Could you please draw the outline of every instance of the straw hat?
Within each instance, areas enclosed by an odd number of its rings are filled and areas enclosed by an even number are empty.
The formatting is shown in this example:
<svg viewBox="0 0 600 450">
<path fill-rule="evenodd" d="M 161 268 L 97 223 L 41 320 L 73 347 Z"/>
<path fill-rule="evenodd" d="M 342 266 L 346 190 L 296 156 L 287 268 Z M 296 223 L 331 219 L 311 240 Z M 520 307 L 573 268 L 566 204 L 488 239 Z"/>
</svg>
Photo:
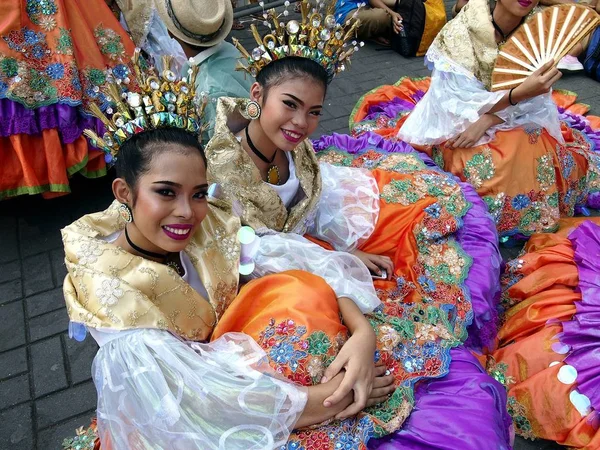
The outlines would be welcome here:
<svg viewBox="0 0 600 450">
<path fill-rule="evenodd" d="M 155 7 L 157 12 L 171 33 L 180 40 L 195 46 L 210 47 L 224 40 L 231 30 L 233 22 L 233 8 L 230 0 L 154 0 Z"/>
</svg>

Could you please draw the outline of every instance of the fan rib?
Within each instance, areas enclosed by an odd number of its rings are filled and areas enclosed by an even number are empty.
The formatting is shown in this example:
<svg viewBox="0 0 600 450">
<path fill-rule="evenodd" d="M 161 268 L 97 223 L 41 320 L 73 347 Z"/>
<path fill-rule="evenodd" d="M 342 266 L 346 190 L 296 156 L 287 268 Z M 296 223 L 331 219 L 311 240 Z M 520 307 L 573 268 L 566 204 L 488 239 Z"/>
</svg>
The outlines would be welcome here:
<svg viewBox="0 0 600 450">
<path fill-rule="evenodd" d="M 546 47 L 544 37 L 544 30 L 543 15 L 539 14 L 537 18 L 538 28 L 538 34 L 540 49 L 541 60 L 540 61 L 540 65 L 542 65 L 546 63 Z"/>
<path fill-rule="evenodd" d="M 575 10 L 575 6 L 572 6 L 569 10 L 569 11 L 561 29 L 558 37 L 556 40 L 554 48 L 552 52 L 552 56 L 556 63 L 556 56 L 558 53 L 558 49 L 561 43 L 565 33 L 565 31 L 570 24 L 573 15 Z"/>
<path fill-rule="evenodd" d="M 556 29 L 556 24 L 557 24 L 559 8 L 554 8 L 552 16 L 550 31 L 549 33 L 547 47 L 547 51 L 546 53 L 550 60 L 553 57 L 552 53 L 553 39 Z"/>
<path fill-rule="evenodd" d="M 572 39 L 576 33 L 580 30 L 583 22 L 589 13 L 589 10 L 586 9 L 575 25 L 570 31 L 570 32 L 567 37 L 563 42 L 557 53 L 562 54 L 565 48 L 566 47 L 573 42 Z"/>
<path fill-rule="evenodd" d="M 502 73 L 528 76 L 532 74 L 534 72 L 515 69 L 497 68 L 495 72 Z"/>
<path fill-rule="evenodd" d="M 507 53 L 500 51 L 499 54 L 500 55 L 507 59 L 508 59 L 517 64 L 528 69 L 533 72 L 536 70 L 535 67 L 532 66 Z"/>
<path fill-rule="evenodd" d="M 524 29 L 526 33 L 530 45 L 535 55 L 536 59 L 534 66 L 539 67 L 540 64 L 541 66 L 541 61 L 540 54 L 530 29 L 529 25 L 527 23 L 524 25 Z"/>
<path fill-rule="evenodd" d="M 492 87 L 492 89 L 499 89 L 506 88 L 513 85 L 519 85 L 527 79 L 525 78 L 521 78 L 519 79 L 515 79 L 495 84 Z"/>
<path fill-rule="evenodd" d="M 513 37 L 512 40 L 522 53 L 526 56 L 528 60 L 532 63 L 533 71 L 535 71 L 536 60 L 535 59 L 528 51 L 522 43 L 515 37 Z"/>
<path fill-rule="evenodd" d="M 576 43 L 580 41 L 580 37 L 586 35 L 595 29 L 598 25 L 599 21 L 594 20 L 588 24 L 585 28 L 583 28 L 581 32 L 570 41 L 569 45 L 567 45 L 559 55 L 558 60 L 565 56 L 576 44 Z"/>
</svg>

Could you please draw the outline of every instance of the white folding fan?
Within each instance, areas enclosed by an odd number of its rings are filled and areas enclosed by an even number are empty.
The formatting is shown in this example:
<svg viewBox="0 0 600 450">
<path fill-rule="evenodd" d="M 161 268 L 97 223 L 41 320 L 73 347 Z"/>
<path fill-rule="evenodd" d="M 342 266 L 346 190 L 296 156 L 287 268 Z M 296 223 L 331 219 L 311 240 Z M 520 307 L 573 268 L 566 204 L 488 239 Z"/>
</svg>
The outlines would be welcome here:
<svg viewBox="0 0 600 450">
<path fill-rule="evenodd" d="M 519 27 L 501 48 L 492 73 L 492 91 L 507 89 L 518 86 L 530 75 L 546 63 L 553 59 L 556 63 L 600 24 L 600 15 L 590 8 L 574 4 L 561 4 L 546 9 L 536 14 Z"/>
</svg>

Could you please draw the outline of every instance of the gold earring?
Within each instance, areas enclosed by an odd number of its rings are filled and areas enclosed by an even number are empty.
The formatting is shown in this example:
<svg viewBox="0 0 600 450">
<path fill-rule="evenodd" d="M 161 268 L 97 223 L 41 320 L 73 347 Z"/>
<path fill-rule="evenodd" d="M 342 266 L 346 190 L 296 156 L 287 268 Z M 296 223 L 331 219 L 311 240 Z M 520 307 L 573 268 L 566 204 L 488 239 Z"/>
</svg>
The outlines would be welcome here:
<svg viewBox="0 0 600 450">
<path fill-rule="evenodd" d="M 261 108 L 259 104 L 255 101 L 253 100 L 249 100 L 246 104 L 244 110 L 244 116 L 249 119 L 251 120 L 255 120 L 259 118 L 261 114 Z"/>
<path fill-rule="evenodd" d="M 133 222 L 133 217 L 131 208 L 126 204 L 120 204 L 118 209 L 121 217 L 126 223 L 130 223 Z"/>
</svg>

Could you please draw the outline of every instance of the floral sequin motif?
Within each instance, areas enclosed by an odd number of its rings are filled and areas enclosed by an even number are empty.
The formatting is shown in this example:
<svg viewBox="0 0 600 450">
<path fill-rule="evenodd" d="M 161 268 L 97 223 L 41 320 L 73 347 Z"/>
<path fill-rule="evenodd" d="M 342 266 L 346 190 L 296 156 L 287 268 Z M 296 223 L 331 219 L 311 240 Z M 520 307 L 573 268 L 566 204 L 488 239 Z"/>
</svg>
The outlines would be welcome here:
<svg viewBox="0 0 600 450">
<path fill-rule="evenodd" d="M 528 136 L 529 143 L 532 145 L 538 144 L 537 143 L 542 133 L 542 128 L 534 126 L 525 126 L 524 130 Z"/>
<path fill-rule="evenodd" d="M 56 40 L 56 44 L 55 46 L 57 54 L 68 55 L 73 55 L 73 44 L 71 36 L 69 30 L 64 28 L 60 28 L 60 33 Z"/>
<path fill-rule="evenodd" d="M 41 26 L 46 31 L 51 31 L 56 26 L 56 22 L 52 16 L 57 13 L 58 9 L 54 0 L 27 0 L 26 12 L 33 23 Z"/>
<path fill-rule="evenodd" d="M 63 440 L 62 445 L 63 450 L 94 450 L 95 442 L 98 436 L 97 435 L 95 421 L 94 419 L 94 423 L 88 428 L 84 430 L 82 426 L 76 430 L 76 436 L 72 438 L 67 438 Z"/>
<path fill-rule="evenodd" d="M 440 147 L 438 146 L 433 146 L 432 149 L 432 159 L 435 163 L 436 165 L 442 169 L 444 169 L 444 162 L 443 153 Z"/>
<path fill-rule="evenodd" d="M 98 298 L 99 303 L 103 306 L 114 306 L 124 294 L 124 291 L 120 287 L 120 279 L 114 278 L 110 279 L 103 280 L 100 287 L 96 290 L 96 295 Z"/>
<path fill-rule="evenodd" d="M 528 419 L 526 409 L 515 397 L 509 395 L 507 404 L 508 408 L 508 411 L 512 418 L 516 433 L 524 438 L 532 440 L 537 439 L 533 432 L 531 423 Z"/>
<path fill-rule="evenodd" d="M 81 246 L 77 253 L 77 257 L 78 257 L 81 265 L 87 265 L 95 263 L 98 259 L 103 253 L 103 251 L 96 243 L 91 241 L 92 242 L 84 242 Z"/>
<path fill-rule="evenodd" d="M 552 158 L 549 154 L 547 154 L 537 158 L 537 173 L 536 178 L 542 189 L 544 191 L 555 185 L 556 181 L 556 177 L 555 170 Z"/>
<path fill-rule="evenodd" d="M 304 385 L 311 385 L 319 382 L 326 368 L 334 359 L 347 337 L 339 335 L 332 339 L 322 331 L 315 331 L 307 336 L 307 328 L 302 325 L 297 325 L 294 320 L 286 319 L 276 324 L 275 319 L 271 319 L 268 327 L 260 334 L 258 342 L 265 350 L 274 369 L 291 380 Z"/>
<path fill-rule="evenodd" d="M 493 178 L 495 174 L 495 168 L 492 157 L 491 151 L 489 148 L 485 148 L 482 152 L 475 154 L 471 159 L 466 162 L 463 172 L 466 179 L 477 189 L 481 188 L 484 182 Z"/>
<path fill-rule="evenodd" d="M 278 450 L 367 450 L 366 444 L 373 435 L 374 431 L 374 426 L 371 420 L 368 416 L 364 416 L 359 419 L 355 418 L 351 418 L 340 421 L 335 421 L 327 425 L 321 426 L 317 429 L 303 429 L 292 432 L 291 436 L 286 444 L 278 448 Z"/>
<path fill-rule="evenodd" d="M 492 356 L 488 356 L 488 359 L 486 363 L 486 370 L 489 375 L 504 386 L 507 390 L 510 384 L 514 384 L 515 382 L 514 377 L 507 375 L 508 367 L 507 363 L 498 363 Z"/>
<path fill-rule="evenodd" d="M 111 29 L 98 26 L 93 32 L 102 53 L 108 56 L 111 60 L 122 61 L 125 56 L 125 50 L 120 35 Z"/>
</svg>

